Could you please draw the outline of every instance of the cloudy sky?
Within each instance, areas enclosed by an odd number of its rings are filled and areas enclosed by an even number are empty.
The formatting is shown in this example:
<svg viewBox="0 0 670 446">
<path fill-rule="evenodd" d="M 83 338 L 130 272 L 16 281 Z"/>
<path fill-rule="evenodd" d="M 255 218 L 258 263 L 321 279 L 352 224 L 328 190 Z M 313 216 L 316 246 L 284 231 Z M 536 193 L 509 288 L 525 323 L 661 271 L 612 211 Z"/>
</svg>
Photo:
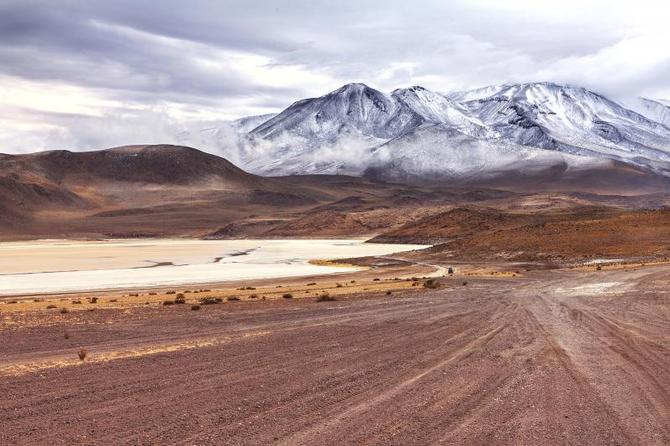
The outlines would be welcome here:
<svg viewBox="0 0 670 446">
<path fill-rule="evenodd" d="M 639 95 L 670 99 L 670 3 L 665 0 L 606 1 L 602 0 L 354 0 L 221 0 L 217 1 L 59 0 L 0 0 L 0 152 L 15 153 L 55 148 L 95 149 L 130 143 L 174 142 L 179 128 L 189 122 L 233 119 L 241 116 L 279 111 L 299 98 L 318 96 L 349 82 L 362 82 L 384 91 L 416 84 L 444 92 L 507 82 L 552 81 L 584 86 L 623 101 Z"/>
</svg>

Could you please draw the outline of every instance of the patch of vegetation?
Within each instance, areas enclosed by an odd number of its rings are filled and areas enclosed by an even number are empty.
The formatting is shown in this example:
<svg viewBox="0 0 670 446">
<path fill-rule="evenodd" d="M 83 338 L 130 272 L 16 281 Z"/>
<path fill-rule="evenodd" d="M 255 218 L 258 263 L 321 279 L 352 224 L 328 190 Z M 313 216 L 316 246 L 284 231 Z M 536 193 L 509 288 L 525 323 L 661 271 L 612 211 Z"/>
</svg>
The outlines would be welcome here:
<svg viewBox="0 0 670 446">
<path fill-rule="evenodd" d="M 449 267 L 447 272 L 449 273 L 447 274 L 451 274 L 450 275 L 454 273 L 454 271 L 452 267 Z"/>
<path fill-rule="evenodd" d="M 257 299 L 258 297 L 258 295 L 256 294 L 252 294 L 248 297 L 251 299 Z"/>
<path fill-rule="evenodd" d="M 61 308 L 60 312 L 61 314 L 65 314 L 69 312 L 70 311 L 66 308 L 65 307 Z"/>
<path fill-rule="evenodd" d="M 200 302 L 202 305 L 206 305 L 219 304 L 223 302 L 222 298 L 214 297 L 205 297 L 200 299 Z"/>
<path fill-rule="evenodd" d="M 168 291 L 167 290 L 166 295 L 171 295 L 176 294 L 176 291 L 172 290 Z"/>
<path fill-rule="evenodd" d="M 335 297 L 330 295 L 327 293 L 323 293 L 317 297 L 317 302 L 323 302 L 332 301 L 336 301 L 336 299 Z"/>
<path fill-rule="evenodd" d="M 468 282 L 466 281 L 465 280 L 462 284 L 463 286 L 467 286 Z"/>
<path fill-rule="evenodd" d="M 316 282 L 310 282 L 312 283 L 307 283 L 306 286 L 313 286 L 317 284 Z"/>
<path fill-rule="evenodd" d="M 183 294 L 180 293 L 175 297 L 174 302 L 176 304 L 185 304 L 186 302 L 186 300 Z"/>
<path fill-rule="evenodd" d="M 84 361 L 87 355 L 87 351 L 85 349 L 81 348 L 80 348 L 77 353 L 80 360 L 83 361 Z"/>
<path fill-rule="evenodd" d="M 374 278 L 373 281 L 380 281 L 380 279 L 378 278 Z"/>
<path fill-rule="evenodd" d="M 162 302 L 162 305 L 167 306 L 176 304 L 175 303 L 175 301 L 171 300 L 166 300 Z"/>
<path fill-rule="evenodd" d="M 90 303 L 93 304 L 97 304 L 98 302 L 98 297 L 93 297 L 91 298 L 90 299 Z"/>
<path fill-rule="evenodd" d="M 49 305 L 45 308 L 48 309 L 53 309 L 57 308 L 57 306 L 52 304 Z"/>
<path fill-rule="evenodd" d="M 285 299 L 292 299 L 293 297 L 294 296 L 290 293 L 286 293 L 281 296 Z"/>
<path fill-rule="evenodd" d="M 70 303 L 75 304 L 82 304 L 82 301 L 80 300 L 74 300 Z"/>
<path fill-rule="evenodd" d="M 425 281 L 424 280 L 423 287 L 426 288 L 431 289 L 435 289 L 439 288 L 439 283 L 434 279 L 429 279 Z"/>
<path fill-rule="evenodd" d="M 110 299 L 110 301 L 108 302 L 113 303 L 119 301 L 116 299 Z"/>
<path fill-rule="evenodd" d="M 200 310 L 201 306 L 197 304 L 195 304 L 191 306 L 191 310 L 193 311 L 197 311 Z"/>
<path fill-rule="evenodd" d="M 393 293 L 389 290 L 387 290 L 385 294 L 387 295 L 391 295 Z"/>
<path fill-rule="evenodd" d="M 227 297 L 227 301 L 229 302 L 240 301 L 240 298 L 235 296 L 229 296 L 231 297 Z"/>
</svg>

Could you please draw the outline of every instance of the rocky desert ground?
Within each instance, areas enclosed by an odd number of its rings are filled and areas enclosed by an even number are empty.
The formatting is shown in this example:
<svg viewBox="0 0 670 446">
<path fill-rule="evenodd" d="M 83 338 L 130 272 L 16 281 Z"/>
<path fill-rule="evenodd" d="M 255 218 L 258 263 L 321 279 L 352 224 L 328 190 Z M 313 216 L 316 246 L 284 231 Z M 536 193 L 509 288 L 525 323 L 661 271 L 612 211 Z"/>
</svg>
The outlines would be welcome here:
<svg viewBox="0 0 670 446">
<path fill-rule="evenodd" d="M 309 282 L 290 281 L 219 285 L 207 290 L 140 290 L 89 295 L 5 298 L 0 307 L 0 388 L 0 443 L 5 444 L 418 444 L 669 444 L 670 432 L 670 348 L 669 263 L 637 264 L 512 271 L 509 264 L 459 265 L 452 275 L 433 280 L 420 278 L 435 271 L 434 265 L 380 266 L 356 275 L 315 277 Z M 204 296 L 220 299 L 221 303 L 201 304 Z M 163 304 L 183 296 L 185 304 Z"/>
<path fill-rule="evenodd" d="M 357 270 L 303 277 L 194 282 L 188 285 L 125 287 L 65 294 L 7 295 L 0 297 L 0 444 L 107 445 L 409 444 L 536 445 L 575 444 L 665 445 L 670 443 L 670 246 L 670 196 L 662 190 L 615 190 L 594 180 L 580 190 L 536 190 L 525 184 L 518 188 L 454 187 L 447 184 L 406 185 L 342 176 L 256 177 L 221 159 L 192 149 L 172 146 L 141 146 L 78 154 L 62 151 L 0 158 L 0 204 L 8 211 L 0 224 L 2 241 L 65 237 L 82 241 L 176 237 L 203 240 L 246 239 L 321 239 L 366 238 L 369 242 L 430 245 L 427 249 L 334 261 L 339 266 L 358 266 Z M 332 265 L 314 249 L 314 264 Z M 31 259 L 8 260 L 16 268 Z M 183 167 L 193 165 L 207 176 Z"/>
</svg>

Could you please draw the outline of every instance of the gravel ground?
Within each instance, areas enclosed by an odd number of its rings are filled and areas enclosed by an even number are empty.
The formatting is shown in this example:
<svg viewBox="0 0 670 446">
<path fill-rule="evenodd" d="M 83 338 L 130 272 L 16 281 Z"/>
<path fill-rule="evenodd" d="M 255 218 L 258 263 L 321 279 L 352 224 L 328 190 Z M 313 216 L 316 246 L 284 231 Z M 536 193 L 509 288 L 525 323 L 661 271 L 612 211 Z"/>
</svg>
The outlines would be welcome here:
<svg viewBox="0 0 670 446">
<path fill-rule="evenodd" d="M 229 302 L 192 311 L 189 305 L 156 306 L 57 313 L 44 310 L 11 316 L 13 323 L 0 325 L 0 444 L 98 445 L 347 444 L 507 444 L 511 445 L 600 444 L 670 444 L 670 271 L 668 265 L 625 270 L 590 272 L 568 271 L 533 272 L 522 278 L 471 279 L 466 286 L 452 279 L 436 290 L 410 290 L 317 303 L 313 298 L 254 302 Z M 76 357 L 80 346 L 88 350 L 85 362 Z"/>
</svg>

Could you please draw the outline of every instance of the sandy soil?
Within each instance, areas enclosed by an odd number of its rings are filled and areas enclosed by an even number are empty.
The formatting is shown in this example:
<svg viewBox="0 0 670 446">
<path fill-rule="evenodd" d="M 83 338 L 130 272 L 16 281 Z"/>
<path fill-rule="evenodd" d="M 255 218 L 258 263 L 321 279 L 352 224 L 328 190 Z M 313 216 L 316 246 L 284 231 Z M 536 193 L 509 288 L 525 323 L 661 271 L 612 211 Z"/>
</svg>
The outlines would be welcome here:
<svg viewBox="0 0 670 446">
<path fill-rule="evenodd" d="M 597 271 L 564 270 L 530 271 L 520 276 L 468 276 L 466 287 L 461 276 L 443 279 L 441 288 L 404 287 L 387 296 L 381 287 L 394 284 L 369 281 L 381 288 L 353 296 L 343 292 L 333 302 L 317 302 L 315 298 L 228 302 L 191 311 L 190 305 L 121 306 L 60 313 L 45 309 L 6 312 L 12 305 L 1 305 L 0 352 L 0 444 L 249 444 L 591 444 L 669 444 L 670 434 L 670 266 L 660 265 Z M 89 352 L 85 362 L 76 358 L 80 346 Z"/>
</svg>

